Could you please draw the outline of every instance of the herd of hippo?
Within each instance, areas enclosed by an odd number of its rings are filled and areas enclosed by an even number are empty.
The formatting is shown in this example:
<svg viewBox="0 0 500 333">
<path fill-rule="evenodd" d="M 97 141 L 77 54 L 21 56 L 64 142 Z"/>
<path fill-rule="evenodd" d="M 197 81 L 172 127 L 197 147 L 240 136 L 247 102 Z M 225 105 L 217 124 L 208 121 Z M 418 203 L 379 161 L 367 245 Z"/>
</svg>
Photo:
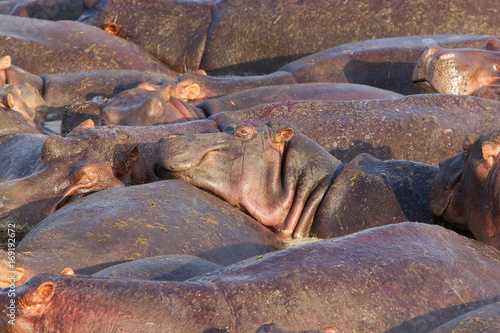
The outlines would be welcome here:
<svg viewBox="0 0 500 333">
<path fill-rule="evenodd" d="M 499 26 L 500 8 L 495 0 L 457 1 L 363 0 L 1 0 L 0 9 L 0 289 L 0 332 L 170 332 L 174 333 L 311 332 L 500 332 L 500 45 Z"/>
</svg>

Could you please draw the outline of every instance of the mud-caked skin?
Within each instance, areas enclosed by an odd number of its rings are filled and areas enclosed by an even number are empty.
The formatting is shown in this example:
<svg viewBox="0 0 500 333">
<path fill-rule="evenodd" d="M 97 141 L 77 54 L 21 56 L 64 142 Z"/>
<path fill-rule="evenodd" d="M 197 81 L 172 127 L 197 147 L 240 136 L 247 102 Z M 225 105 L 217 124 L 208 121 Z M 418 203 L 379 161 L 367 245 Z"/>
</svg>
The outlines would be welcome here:
<svg viewBox="0 0 500 333">
<path fill-rule="evenodd" d="M 194 256 L 221 265 L 228 265 L 250 257 L 284 248 L 284 244 L 269 230 L 247 215 L 230 206 L 225 202 L 183 181 L 171 180 L 118 188 L 96 192 L 67 204 L 48 217 L 28 233 L 16 247 L 16 268 L 19 276 L 16 283 L 22 284 L 36 274 L 44 272 L 58 273 L 64 268 L 69 266 L 78 274 L 92 274 L 109 267 L 111 272 L 116 271 L 112 266 L 138 259 L 164 255 L 183 254 Z M 0 270 L 8 265 L 6 253 L 1 251 Z M 139 264 L 127 263 L 132 270 Z M 4 279 L 1 283 L 8 283 Z"/>
<path fill-rule="evenodd" d="M 228 267 L 184 282 L 148 281 L 40 274 L 24 285 L 16 289 L 16 326 L 9 325 L 7 313 L 0 316 L 0 329 L 4 332 L 91 332 L 126 331 L 141 332 L 254 332 L 264 323 L 275 322 L 291 330 L 303 330 L 312 327 L 334 327 L 340 332 L 384 332 L 392 329 L 403 332 L 431 330 L 458 316 L 494 302 L 500 292 L 500 256 L 498 251 L 477 241 L 466 238 L 442 227 L 413 223 L 405 223 L 366 230 L 353 235 L 291 248 L 246 260 Z M 5 312 L 9 303 L 8 289 L 0 291 L 0 303 Z"/>
<path fill-rule="evenodd" d="M 491 39 L 483 49 L 449 49 L 438 46 L 434 46 L 425 51 L 420 58 L 415 68 L 412 79 L 419 91 L 423 93 L 434 93 L 477 96 L 480 97 L 500 100 L 500 40 L 496 39 Z"/>
<path fill-rule="evenodd" d="M 92 275 L 96 277 L 128 278 L 136 279 L 158 281 L 183 281 L 188 279 L 214 270 L 223 268 L 225 266 L 191 255 L 164 255 L 134 260 L 129 262 L 112 266 Z"/>
<path fill-rule="evenodd" d="M 301 83 L 328 82 L 337 83 L 353 83 L 366 85 L 396 92 L 405 95 L 419 93 L 411 79 L 418 59 L 426 49 L 434 45 L 450 48 L 482 48 L 488 41 L 497 36 L 479 35 L 434 35 L 430 36 L 417 36 L 373 39 L 336 46 L 304 57 L 289 63 L 269 74 L 253 76 L 207 76 L 203 71 L 182 74 L 172 86 L 172 95 L 192 103 L 199 103 L 206 99 L 213 98 L 243 90 L 265 86 Z"/>
<path fill-rule="evenodd" d="M 437 171 L 436 167 L 413 162 L 401 161 L 384 162 L 367 155 L 361 155 L 345 166 L 320 146 L 283 123 L 270 122 L 257 127 L 249 123 L 239 125 L 225 132 L 190 136 L 174 136 L 163 139 L 158 153 L 159 163 L 155 173 L 160 177 L 183 179 L 216 195 L 244 211 L 264 225 L 272 227 L 280 238 L 303 238 L 312 234 L 320 238 L 336 237 L 383 224 L 410 221 L 433 222 L 433 217 L 428 207 L 430 192 L 430 181 Z"/>
<path fill-rule="evenodd" d="M 431 208 L 434 214 L 441 217 L 448 222 L 459 227 L 470 231 L 478 239 L 500 250 L 500 204 L 499 199 L 500 183 L 500 131 L 497 130 L 487 135 L 481 136 L 469 136 L 464 141 L 462 153 L 441 162 L 439 172 L 434 181 L 431 204 Z"/>
</svg>

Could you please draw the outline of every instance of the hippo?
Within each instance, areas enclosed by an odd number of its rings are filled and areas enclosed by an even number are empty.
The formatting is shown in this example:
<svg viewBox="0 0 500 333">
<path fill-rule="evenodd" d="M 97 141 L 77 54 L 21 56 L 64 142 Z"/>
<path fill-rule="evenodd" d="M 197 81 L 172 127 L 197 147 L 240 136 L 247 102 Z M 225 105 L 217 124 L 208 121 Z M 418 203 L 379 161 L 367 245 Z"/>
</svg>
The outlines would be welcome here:
<svg viewBox="0 0 500 333">
<path fill-rule="evenodd" d="M 102 277 L 126 278 L 161 281 L 183 281 L 188 279 L 214 270 L 226 267 L 192 255 L 164 255 L 134 260 L 121 264 L 115 265 L 93 274 L 91 276 Z"/>
<path fill-rule="evenodd" d="M 246 90 L 239 92 L 229 94 L 216 98 L 210 99 L 196 105 L 196 107 L 202 109 L 207 116 L 213 115 L 225 111 L 235 111 L 247 109 L 258 105 L 276 102 L 294 101 L 303 100 L 334 100 L 341 101 L 398 98 L 404 96 L 394 92 L 365 85 L 345 83 L 304 83 L 302 84 L 297 84 L 273 86 L 268 86 Z"/>
<path fill-rule="evenodd" d="M 460 315 L 497 301 L 500 290 L 500 255 L 497 250 L 439 226 L 408 222 L 370 229 L 348 236 L 308 244 L 253 257 L 222 269 L 181 282 L 165 281 L 152 281 L 44 274 L 37 275 L 24 285 L 15 289 L 15 297 L 9 294 L 9 287 L 0 291 L 0 300 L 4 313 L 0 318 L 0 331 L 8 333 L 21 326 L 23 332 L 106 332 L 110 331 L 145 332 L 255 332 L 262 324 L 274 322 L 291 330 L 302 330 L 308 327 L 334 327 L 340 332 L 376 332 L 397 331 L 402 332 L 429 331 Z M 9 306 L 11 299 L 16 308 L 15 325 L 9 325 Z"/>
<path fill-rule="evenodd" d="M 91 119 L 97 123 L 113 125 L 122 125 L 145 126 L 207 118 L 212 115 L 224 111 L 232 111 L 245 109 L 257 105 L 273 102 L 297 100 L 359 100 L 402 97 L 402 95 L 389 91 L 363 85 L 351 84 L 323 83 L 302 84 L 271 86 L 251 89 L 211 99 L 194 106 L 172 96 L 170 84 L 162 87 L 143 82 L 135 88 L 124 91 L 112 98 L 101 103 L 89 102 L 77 103 L 67 108 L 63 117 L 62 133 L 66 133 L 86 119 Z"/>
<path fill-rule="evenodd" d="M 479 240 L 500 250 L 500 217 L 498 205 L 498 191 L 499 187 L 498 174 L 498 168 L 500 157 L 500 129 L 486 135 L 478 136 L 471 135 L 464 140 L 462 152 L 441 162 L 438 174 L 433 183 L 431 210 L 436 216 L 440 216 L 449 223 L 461 228 L 468 230 Z"/>
<path fill-rule="evenodd" d="M 31 73 L 12 64 L 12 58 L 8 55 L 0 57 L 0 86 L 4 84 L 19 85 L 30 85 L 36 89 L 51 112 L 53 114 L 61 113 L 64 107 L 73 104 L 98 98 L 105 99 L 111 98 L 123 91 L 129 89 L 134 88 L 141 84 L 159 85 L 173 82 L 177 75 L 173 73 L 174 76 L 168 74 L 136 70 L 91 70 L 87 71 L 61 74 L 60 73 L 48 74 L 42 74 L 38 75 Z"/>
<path fill-rule="evenodd" d="M 76 20 L 83 12 L 86 1 L 80 0 L 16 0 L 9 12 L 4 14 L 40 19 L 57 21 L 62 20 Z"/>
<path fill-rule="evenodd" d="M 256 333 L 318 333 L 333 332 L 337 333 L 338 331 L 335 327 L 330 328 L 321 329 L 313 330 L 308 330 L 292 331 L 288 330 L 280 325 L 275 323 L 268 323 L 270 324 L 265 324 L 260 326 L 256 331 Z"/>
<path fill-rule="evenodd" d="M 228 205 L 223 201 L 183 181 L 171 180 L 117 188 L 96 192 L 68 203 L 44 220 L 27 234 L 16 247 L 16 267 L 19 272 L 18 284 L 22 284 L 36 274 L 43 272 L 59 273 L 62 269 L 69 266 L 78 274 L 94 274 L 109 267 L 111 272 L 116 271 L 112 266 L 128 262 L 128 266 L 138 266 L 129 261 L 156 256 L 179 254 L 195 256 L 219 265 L 228 265 L 250 257 L 284 248 L 286 244 L 281 241 L 269 230 L 247 215 Z M 5 253 L 1 253 L 0 266 L 6 267 L 7 261 Z"/>
<path fill-rule="evenodd" d="M 500 104 L 496 101 L 476 97 L 430 94 L 407 96 L 400 98 L 363 101 L 297 101 L 267 104 L 239 111 L 219 113 L 211 117 L 223 131 L 228 126 L 244 122 L 276 120 L 286 122 L 292 125 L 303 134 L 315 141 L 343 162 L 348 162 L 361 153 L 368 153 L 379 159 L 401 159 L 436 165 L 441 161 L 462 151 L 460 143 L 467 134 L 483 134 L 497 129 L 498 119 L 500 115 Z"/>
<path fill-rule="evenodd" d="M 76 21 L 50 21 L 6 15 L 0 15 L 0 57 L 8 55 L 15 59 L 15 65 L 33 74 L 67 73 L 101 69 L 112 70 L 139 70 L 164 73 L 175 77 L 176 73 L 168 68 L 148 53 L 136 45 L 91 26 Z"/>
<path fill-rule="evenodd" d="M 432 36 L 419 36 L 388 38 L 361 41 L 333 47 L 310 55 L 289 63 L 279 68 L 275 72 L 254 76 L 206 76 L 203 71 L 185 73 L 178 77 L 176 83 L 172 85 L 172 95 L 194 104 L 200 103 L 204 100 L 248 89 L 271 85 L 278 85 L 300 83 L 326 82 L 363 84 L 396 92 L 405 95 L 419 93 L 411 79 L 413 71 L 420 56 L 429 47 L 435 45 L 451 48 L 480 48 L 491 39 L 497 37 L 490 35 L 434 35 Z"/>
<path fill-rule="evenodd" d="M 497 297 L 497 302 L 485 305 L 455 318 L 433 330 L 429 332 L 432 333 L 465 332 L 497 332 L 500 328 L 500 302 Z"/>
<path fill-rule="evenodd" d="M 160 140 L 157 153 L 158 161 L 154 171 L 158 177 L 165 179 L 181 179 L 206 190 L 245 212 L 264 225 L 271 227 L 281 239 L 301 238 L 313 235 L 319 238 L 337 237 L 382 224 L 409 221 L 436 223 L 428 207 L 432 180 L 437 172 L 437 167 L 409 161 L 381 161 L 365 154 L 360 155 L 346 166 L 317 144 L 286 124 L 272 121 L 261 125 L 244 123 L 224 132 L 193 135 L 176 135 Z"/>
<path fill-rule="evenodd" d="M 219 0 L 188 1 L 184 0 L 152 0 L 128 3 L 118 0 L 98 0 L 84 12 L 78 21 L 92 25 L 136 43 L 176 71 L 181 72 L 203 69 L 214 75 L 266 74 L 276 70 L 287 63 L 316 52 L 336 46 L 368 39 L 418 35 L 454 34 L 466 31 L 470 34 L 497 34 L 497 7 L 493 0 L 482 0 L 481 6 L 474 6 L 465 0 L 454 2 L 452 10 L 449 6 L 438 6 L 432 1 L 416 4 L 402 0 L 380 3 L 367 0 L 352 3 L 340 0 L 304 1 L 275 0 L 271 1 Z M 379 13 L 368 21 L 364 19 L 370 13 Z M 439 26 L 425 22 L 440 22 Z M 469 23 L 469 15 L 476 19 Z M 450 16 L 450 9 L 456 14 Z"/>
<path fill-rule="evenodd" d="M 179 99 L 170 96 L 170 86 L 157 90 L 149 84 L 141 84 L 136 88 L 127 90 L 120 93 L 113 99 L 104 103 L 101 112 L 101 124 L 105 125 L 146 126 L 161 124 L 181 122 L 206 118 L 202 112 L 198 111 Z"/>
<path fill-rule="evenodd" d="M 65 138 L 58 135 L 51 135 L 43 142 L 37 162 L 27 176 L 0 183 L 0 220 L 2 224 L 14 222 L 23 225 L 33 226 L 52 213 L 67 201 L 76 195 L 122 186 L 145 183 L 159 180 L 154 173 L 154 154 L 158 140 L 173 133 L 192 133 L 219 131 L 211 120 L 201 120 L 185 124 L 156 126 L 154 128 L 142 127 L 101 126 L 94 128 L 92 123 L 83 123 Z"/>
<path fill-rule="evenodd" d="M 434 93 L 477 96 L 485 98 L 500 99 L 499 79 L 500 67 L 500 40 L 496 39 L 491 39 L 482 50 L 466 48 L 456 49 L 449 49 L 436 46 L 431 47 L 424 52 L 417 63 L 413 74 L 412 79 L 419 91 L 423 93 Z"/>
</svg>

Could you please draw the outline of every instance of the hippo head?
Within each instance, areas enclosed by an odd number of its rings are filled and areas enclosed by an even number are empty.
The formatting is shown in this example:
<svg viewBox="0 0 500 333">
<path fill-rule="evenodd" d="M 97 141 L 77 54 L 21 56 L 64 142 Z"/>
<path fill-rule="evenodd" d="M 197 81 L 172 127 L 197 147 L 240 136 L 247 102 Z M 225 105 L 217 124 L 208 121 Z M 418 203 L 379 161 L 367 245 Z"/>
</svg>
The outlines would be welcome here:
<svg viewBox="0 0 500 333">
<path fill-rule="evenodd" d="M 161 178 L 175 178 L 185 180 L 218 196 L 247 213 L 266 226 L 273 226 L 281 237 L 288 238 L 293 234 L 297 238 L 307 235 L 317 205 L 317 201 L 324 193 L 333 175 L 341 163 L 319 146 L 287 125 L 276 122 L 270 122 L 258 127 L 246 123 L 235 127 L 229 126 L 226 132 L 201 134 L 189 136 L 175 136 L 162 139 L 157 154 L 159 158 L 155 173 Z"/>
<path fill-rule="evenodd" d="M 492 99 L 500 99 L 500 40 L 494 39 L 488 42 L 484 49 L 446 49 L 439 46 L 432 46 L 424 52 L 418 61 L 414 71 L 412 79 L 419 91 L 423 93 L 436 93 L 462 95 L 468 95 Z"/>
<path fill-rule="evenodd" d="M 500 130 L 487 135 L 479 137 L 468 137 L 463 144 L 463 152 L 440 163 L 440 170 L 433 183 L 433 191 L 431 199 L 431 209 L 434 214 L 442 217 L 450 223 L 458 227 L 469 230 L 477 239 L 500 249 Z"/>
<path fill-rule="evenodd" d="M 208 88 L 208 81 L 212 80 L 212 78 L 208 77 L 205 71 L 201 70 L 196 71 L 198 72 L 191 72 L 183 74 L 177 78 L 177 80 L 172 84 L 172 88 L 171 92 L 172 96 L 176 97 L 184 101 L 194 104 L 201 102 L 207 99 L 216 97 L 221 94 L 215 93 Z"/>
<path fill-rule="evenodd" d="M 198 119 L 197 115 L 181 101 L 174 97 L 170 97 L 170 86 L 159 88 L 149 84 L 144 83 L 135 88 L 126 90 L 120 93 L 104 105 L 102 109 L 101 125 L 147 126 L 169 123 L 174 123 Z"/>
<path fill-rule="evenodd" d="M 126 178 L 127 174 L 137 155 L 137 146 L 116 148 L 116 142 L 109 138 L 99 136 L 92 132 L 85 131 L 85 122 L 65 138 L 55 135 L 48 137 L 42 147 L 40 157 L 31 174 L 25 177 L 8 181 L 0 184 L 0 192 L 2 196 L 0 200 L 0 220 L 3 224 L 14 220 L 32 227 L 66 203 L 79 196 L 105 189 L 125 186 L 122 179 Z"/>
</svg>

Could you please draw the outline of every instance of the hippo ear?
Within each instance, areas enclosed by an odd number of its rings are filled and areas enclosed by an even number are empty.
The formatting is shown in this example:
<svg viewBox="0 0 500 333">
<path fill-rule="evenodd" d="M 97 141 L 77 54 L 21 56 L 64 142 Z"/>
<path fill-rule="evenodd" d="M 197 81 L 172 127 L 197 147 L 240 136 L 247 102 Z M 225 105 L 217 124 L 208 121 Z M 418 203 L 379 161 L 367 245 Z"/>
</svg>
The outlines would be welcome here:
<svg viewBox="0 0 500 333">
<path fill-rule="evenodd" d="M 294 133 L 293 129 L 289 127 L 287 127 L 277 131 L 274 135 L 274 142 L 277 143 L 287 142 L 293 137 Z"/>
<path fill-rule="evenodd" d="M 183 88 L 179 95 L 180 96 L 175 96 L 185 101 L 195 100 L 199 97 L 201 90 L 199 84 L 193 83 Z"/>
<path fill-rule="evenodd" d="M 43 282 L 34 290 L 29 289 L 23 297 L 20 303 L 21 303 L 20 307 L 22 307 L 25 314 L 28 318 L 32 319 L 41 317 L 45 311 L 47 307 L 47 303 L 51 300 L 54 295 L 55 291 L 55 284 L 52 282 Z"/>
<path fill-rule="evenodd" d="M 5 97 L 4 95 L 1 102 L 6 108 L 13 109 L 15 105 L 15 101 L 14 96 L 10 93 L 8 93 Z"/>
<path fill-rule="evenodd" d="M 201 69 L 200 69 L 196 72 L 199 74 L 201 74 L 207 76 L 207 75 L 206 71 L 205 71 Z"/>
<path fill-rule="evenodd" d="M 105 31 L 113 35 L 119 35 L 121 32 L 119 26 L 115 23 L 109 23 L 102 29 Z"/>
<path fill-rule="evenodd" d="M 128 173 L 133 164 L 135 163 L 138 157 L 139 152 L 138 148 L 135 144 L 132 148 L 128 148 L 122 147 L 116 150 L 113 157 L 114 162 L 113 165 L 113 169 L 115 176 L 119 179 Z"/>
<path fill-rule="evenodd" d="M 496 39 L 492 39 L 487 42 L 483 49 L 485 50 L 496 51 L 500 51 L 500 40 Z"/>
<path fill-rule="evenodd" d="M 71 276 L 75 275 L 74 270 L 72 268 L 68 267 L 64 268 L 59 274 L 60 275 L 71 275 Z"/>
<path fill-rule="evenodd" d="M 500 143 L 493 140 L 487 140 L 482 143 L 482 152 L 483 158 L 485 162 L 484 165 L 488 170 L 489 171 L 493 165 L 494 163 L 494 159 L 499 155 L 500 151 Z M 500 134 L 499 136 L 498 134 L 499 138 L 500 140 Z"/>
<path fill-rule="evenodd" d="M 11 57 L 8 55 L 4 55 L 6 56 L 0 57 L 0 69 L 8 69 L 11 65 Z"/>
</svg>

